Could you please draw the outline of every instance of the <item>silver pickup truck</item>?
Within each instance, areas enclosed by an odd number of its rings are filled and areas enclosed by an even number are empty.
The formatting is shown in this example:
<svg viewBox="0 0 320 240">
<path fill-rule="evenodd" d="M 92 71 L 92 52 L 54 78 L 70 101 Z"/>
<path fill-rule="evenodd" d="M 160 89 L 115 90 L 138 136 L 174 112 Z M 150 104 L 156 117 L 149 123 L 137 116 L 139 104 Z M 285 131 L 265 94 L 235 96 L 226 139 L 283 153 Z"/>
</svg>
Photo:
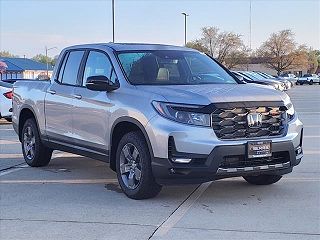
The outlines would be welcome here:
<svg viewBox="0 0 320 240">
<path fill-rule="evenodd" d="M 297 115 L 287 94 L 262 86 L 246 84 L 242 82 L 215 60 L 193 49 L 163 45 L 137 44 L 115 44 L 109 43 L 74 46 L 64 49 L 60 55 L 50 81 L 25 81 L 15 83 L 13 103 L 13 126 L 20 139 L 25 160 L 31 167 L 40 167 L 49 164 L 53 150 L 61 150 L 109 162 L 112 170 L 116 171 L 119 183 L 124 193 L 129 197 L 135 199 L 151 198 L 157 195 L 164 184 L 200 183 L 222 178 L 242 176 L 248 183 L 260 185 L 272 184 L 280 180 L 283 175 L 290 172 L 302 159 L 302 136 L 303 126 Z"/>
</svg>

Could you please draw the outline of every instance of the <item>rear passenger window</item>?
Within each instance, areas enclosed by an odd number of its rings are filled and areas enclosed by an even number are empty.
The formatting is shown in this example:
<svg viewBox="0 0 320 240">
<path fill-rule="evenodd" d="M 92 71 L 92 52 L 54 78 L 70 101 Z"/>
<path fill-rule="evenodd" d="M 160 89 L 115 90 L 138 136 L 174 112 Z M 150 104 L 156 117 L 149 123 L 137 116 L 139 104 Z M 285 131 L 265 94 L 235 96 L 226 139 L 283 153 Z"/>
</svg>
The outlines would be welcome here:
<svg viewBox="0 0 320 240">
<path fill-rule="evenodd" d="M 77 77 L 79 69 L 80 64 L 84 53 L 84 51 L 71 51 L 66 61 L 65 66 L 61 66 L 64 68 L 60 70 L 59 77 L 60 79 L 61 70 L 63 70 L 61 81 L 64 84 L 73 85 L 77 85 Z"/>
<path fill-rule="evenodd" d="M 65 66 L 66 62 L 68 58 L 68 53 L 66 53 L 63 60 L 61 67 L 59 71 L 58 80 L 57 78 L 58 82 L 60 82 L 61 84 L 62 80 L 63 73 Z"/>
<path fill-rule="evenodd" d="M 84 71 L 83 80 L 83 86 L 85 86 L 87 81 L 87 78 L 91 76 L 96 76 L 101 75 L 106 77 L 110 80 L 113 81 L 116 77 L 111 63 L 108 57 L 103 53 L 102 52 L 90 51 L 89 55 L 88 56 Z"/>
</svg>

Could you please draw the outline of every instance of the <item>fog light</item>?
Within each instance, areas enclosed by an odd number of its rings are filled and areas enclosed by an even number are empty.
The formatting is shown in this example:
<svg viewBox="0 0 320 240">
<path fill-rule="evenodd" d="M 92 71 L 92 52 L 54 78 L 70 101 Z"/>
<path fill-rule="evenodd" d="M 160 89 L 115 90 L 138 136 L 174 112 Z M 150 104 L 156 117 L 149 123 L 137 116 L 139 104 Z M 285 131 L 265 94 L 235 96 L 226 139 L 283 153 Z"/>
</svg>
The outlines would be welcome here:
<svg viewBox="0 0 320 240">
<path fill-rule="evenodd" d="M 190 163 L 192 159 L 186 158 L 172 158 L 172 161 L 176 163 Z"/>
</svg>

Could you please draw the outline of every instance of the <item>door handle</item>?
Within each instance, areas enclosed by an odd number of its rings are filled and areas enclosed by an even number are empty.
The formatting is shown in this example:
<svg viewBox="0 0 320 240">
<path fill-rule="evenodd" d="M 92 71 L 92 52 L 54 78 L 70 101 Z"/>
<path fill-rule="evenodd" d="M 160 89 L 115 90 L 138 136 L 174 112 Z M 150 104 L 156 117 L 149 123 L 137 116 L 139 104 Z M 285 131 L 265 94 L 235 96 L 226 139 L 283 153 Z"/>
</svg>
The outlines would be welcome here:
<svg viewBox="0 0 320 240">
<path fill-rule="evenodd" d="M 55 90 L 48 90 L 47 92 L 53 95 L 57 93 L 56 92 Z"/>
<path fill-rule="evenodd" d="M 72 96 L 77 99 L 81 99 L 83 97 L 80 95 L 76 94 Z"/>
</svg>

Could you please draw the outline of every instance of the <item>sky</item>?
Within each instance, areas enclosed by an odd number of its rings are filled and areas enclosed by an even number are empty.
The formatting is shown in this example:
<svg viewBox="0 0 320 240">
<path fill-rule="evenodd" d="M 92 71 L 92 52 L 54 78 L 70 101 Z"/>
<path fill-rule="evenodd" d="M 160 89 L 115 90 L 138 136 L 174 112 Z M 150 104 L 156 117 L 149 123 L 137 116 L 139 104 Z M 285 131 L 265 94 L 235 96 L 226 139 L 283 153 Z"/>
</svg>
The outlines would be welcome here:
<svg viewBox="0 0 320 240">
<path fill-rule="evenodd" d="M 45 47 L 57 47 L 49 51 L 49 56 L 55 56 L 65 47 L 76 44 L 103 42 L 112 42 L 112 21 L 111 0 L 0 0 L 0 51 L 9 51 L 13 54 L 30 58 L 39 53 L 45 54 Z M 184 16 L 180 13 L 185 12 L 189 14 L 188 19 L 187 37 L 188 41 L 196 39 L 201 37 L 201 28 L 205 26 L 216 26 L 222 31 L 232 31 L 241 35 L 245 44 L 249 46 L 249 32 L 250 0 L 213 0 L 209 1 L 195 0 L 115 0 L 115 42 L 133 42 L 156 43 L 179 45 L 184 45 Z M 251 0 L 252 12 L 251 45 L 254 50 L 273 33 L 285 29 L 291 29 L 295 34 L 296 43 L 305 44 L 315 49 L 320 49 L 320 0 Z"/>
</svg>

